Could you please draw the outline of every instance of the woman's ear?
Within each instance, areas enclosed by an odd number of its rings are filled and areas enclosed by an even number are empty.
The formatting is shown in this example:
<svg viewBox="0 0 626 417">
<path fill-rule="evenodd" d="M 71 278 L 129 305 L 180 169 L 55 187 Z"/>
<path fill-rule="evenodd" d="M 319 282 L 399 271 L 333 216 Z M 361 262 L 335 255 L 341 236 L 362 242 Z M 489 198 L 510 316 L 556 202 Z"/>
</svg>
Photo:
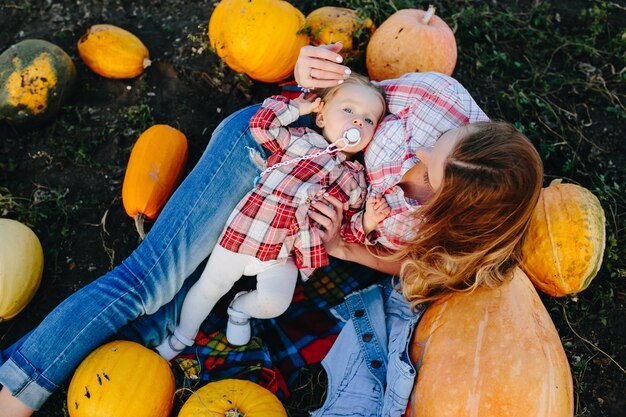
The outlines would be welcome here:
<svg viewBox="0 0 626 417">
<path fill-rule="evenodd" d="M 427 148 L 421 148 L 415 151 L 415 156 L 423 163 L 428 164 L 428 163 L 430 159 L 431 149 Z"/>
</svg>

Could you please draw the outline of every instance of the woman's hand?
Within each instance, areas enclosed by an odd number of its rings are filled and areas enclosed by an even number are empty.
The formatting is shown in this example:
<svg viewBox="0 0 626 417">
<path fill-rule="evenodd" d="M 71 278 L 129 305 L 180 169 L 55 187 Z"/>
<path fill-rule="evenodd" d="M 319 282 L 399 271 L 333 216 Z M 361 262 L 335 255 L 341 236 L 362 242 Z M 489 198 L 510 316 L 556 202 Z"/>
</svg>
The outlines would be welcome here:
<svg viewBox="0 0 626 417">
<path fill-rule="evenodd" d="M 342 83 L 349 75 L 351 72 L 349 68 L 341 64 L 343 58 L 338 53 L 343 46 L 340 42 L 328 45 L 312 46 L 305 46 L 301 48 L 297 61 L 294 68 L 294 76 L 299 85 L 305 88 L 323 88 L 335 86 Z"/>
<path fill-rule="evenodd" d="M 329 255 L 337 258 L 344 259 L 344 249 L 345 243 L 339 233 L 341 227 L 343 216 L 344 206 L 342 202 L 336 198 L 328 194 L 322 195 L 325 201 L 316 201 L 312 206 L 316 210 L 309 210 L 309 217 L 320 225 L 316 227 L 323 242 L 326 250 Z"/>
</svg>

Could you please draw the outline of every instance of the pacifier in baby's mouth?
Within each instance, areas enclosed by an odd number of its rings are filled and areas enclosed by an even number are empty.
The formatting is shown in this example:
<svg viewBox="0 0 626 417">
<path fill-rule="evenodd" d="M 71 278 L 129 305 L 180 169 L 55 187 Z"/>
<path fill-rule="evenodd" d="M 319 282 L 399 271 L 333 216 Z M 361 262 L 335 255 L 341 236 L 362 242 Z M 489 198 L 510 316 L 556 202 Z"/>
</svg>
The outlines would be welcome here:
<svg viewBox="0 0 626 417">
<path fill-rule="evenodd" d="M 352 128 L 345 131 L 343 139 L 347 140 L 346 141 L 346 145 L 349 147 L 353 147 L 358 145 L 359 144 L 361 139 L 359 130 L 355 128 Z"/>
<path fill-rule="evenodd" d="M 345 149 L 350 147 L 354 147 L 358 145 L 361 139 L 359 130 L 355 128 L 351 128 L 346 131 L 342 137 L 338 139 L 327 148 L 329 151 L 336 152 L 341 151 Z"/>
</svg>

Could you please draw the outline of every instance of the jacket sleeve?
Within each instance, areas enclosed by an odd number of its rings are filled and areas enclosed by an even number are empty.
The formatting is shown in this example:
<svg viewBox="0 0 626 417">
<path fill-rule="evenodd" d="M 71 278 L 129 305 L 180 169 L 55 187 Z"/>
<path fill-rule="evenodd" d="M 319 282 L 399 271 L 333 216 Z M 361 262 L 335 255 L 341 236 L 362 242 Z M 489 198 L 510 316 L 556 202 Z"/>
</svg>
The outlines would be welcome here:
<svg viewBox="0 0 626 417">
<path fill-rule="evenodd" d="M 250 130 L 254 139 L 273 153 L 278 152 L 289 144 L 291 137 L 290 131 L 286 126 L 296 121 L 299 117 L 299 110 L 290 100 L 282 96 L 272 96 L 264 101 L 260 108 L 250 120 Z"/>
</svg>

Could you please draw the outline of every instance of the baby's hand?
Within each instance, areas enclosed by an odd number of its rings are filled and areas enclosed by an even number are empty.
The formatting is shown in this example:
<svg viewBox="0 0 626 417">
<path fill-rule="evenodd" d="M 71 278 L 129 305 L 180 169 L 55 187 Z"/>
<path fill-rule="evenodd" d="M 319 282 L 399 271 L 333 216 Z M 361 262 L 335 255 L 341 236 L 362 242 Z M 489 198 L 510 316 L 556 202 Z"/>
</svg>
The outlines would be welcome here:
<svg viewBox="0 0 626 417">
<path fill-rule="evenodd" d="M 368 234 L 375 229 L 377 225 L 390 215 L 391 210 L 385 198 L 381 194 L 367 198 L 365 212 L 363 218 L 363 225 L 365 234 Z"/>
<path fill-rule="evenodd" d="M 322 104 L 321 98 L 317 97 L 313 95 L 306 99 L 304 93 L 292 100 L 292 103 L 297 106 L 300 115 L 305 115 L 309 114 L 313 112 L 318 112 L 321 110 Z"/>
</svg>

